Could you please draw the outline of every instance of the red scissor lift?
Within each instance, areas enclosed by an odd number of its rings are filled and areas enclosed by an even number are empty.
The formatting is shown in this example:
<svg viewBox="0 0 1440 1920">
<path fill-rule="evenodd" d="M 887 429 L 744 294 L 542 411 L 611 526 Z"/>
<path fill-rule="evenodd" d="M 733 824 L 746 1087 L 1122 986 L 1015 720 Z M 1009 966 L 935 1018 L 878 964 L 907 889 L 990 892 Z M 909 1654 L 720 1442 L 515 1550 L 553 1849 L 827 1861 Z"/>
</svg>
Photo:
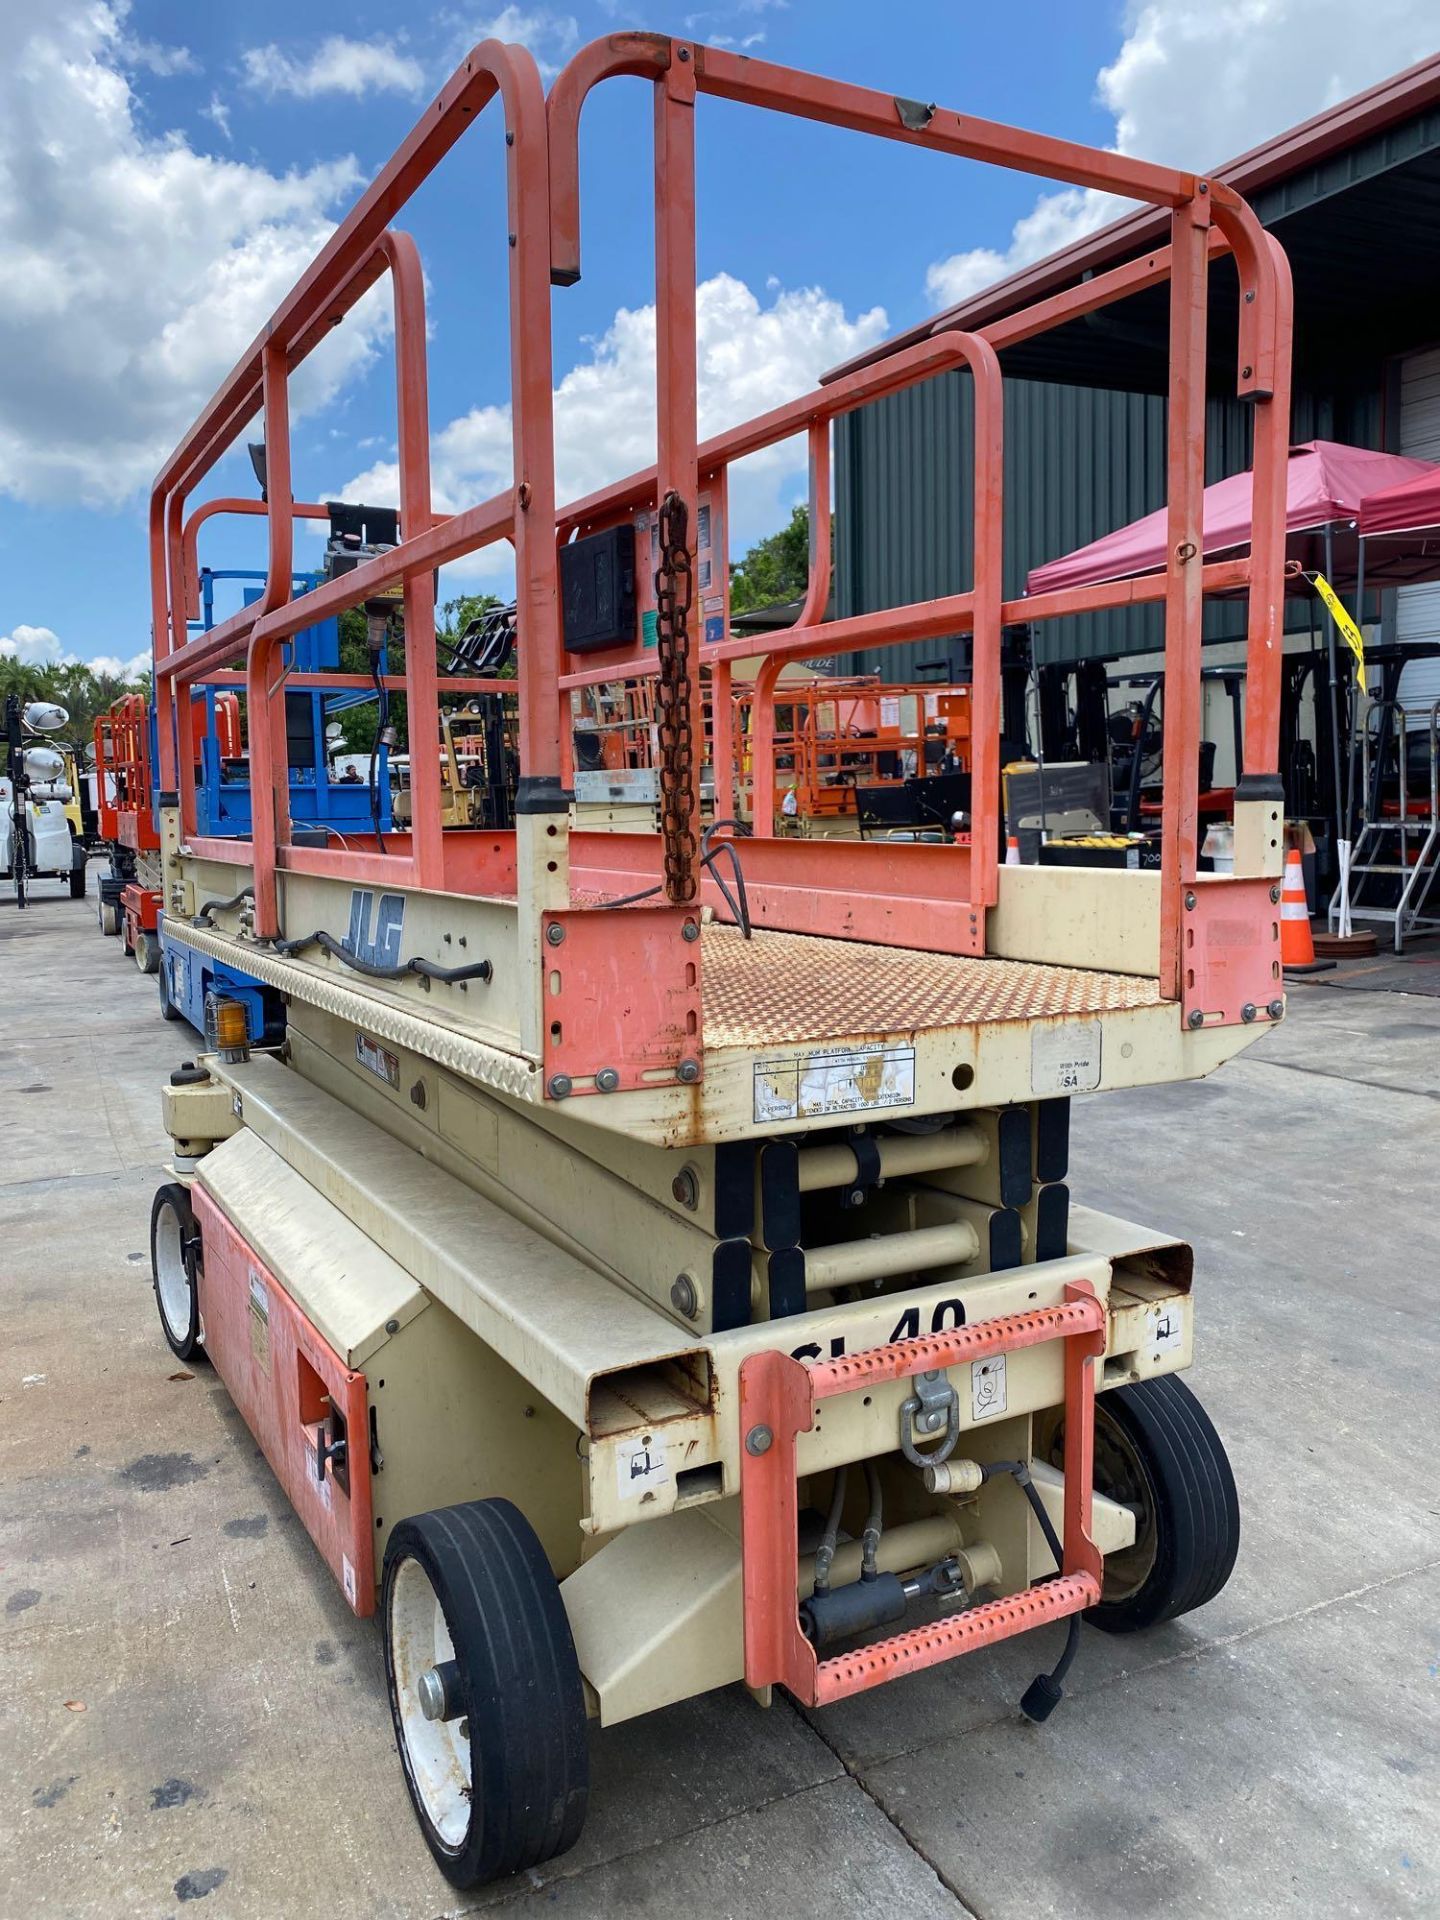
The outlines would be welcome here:
<svg viewBox="0 0 1440 1920">
<path fill-rule="evenodd" d="M 100 836 L 110 854 L 110 870 L 98 880 L 98 922 L 101 933 L 123 935 L 126 952 L 137 952 L 137 939 L 155 945 L 158 964 L 157 917 L 160 899 L 157 887 L 146 883 L 151 868 L 157 865 L 160 841 L 155 819 L 148 703 L 141 693 L 123 696 L 94 721 L 94 737 L 97 811 Z"/>
<path fill-rule="evenodd" d="M 491 41 L 474 49 L 269 322 L 158 477 L 150 518 L 169 932 L 286 992 L 289 1061 L 220 1054 L 205 1084 L 165 1090 L 184 1179 L 157 1195 L 152 1242 L 163 1325 L 177 1353 L 204 1343 L 357 1612 L 381 1611 L 397 1738 L 419 1820 L 440 1867 L 461 1886 L 538 1861 L 572 1843 L 585 1807 L 584 1709 L 609 1723 L 736 1679 L 820 1703 L 1056 1619 L 1134 1628 L 1203 1603 L 1235 1557 L 1234 1489 L 1218 1438 L 1174 1375 L 1191 1357 L 1190 1250 L 1068 1201 L 1069 1094 L 1206 1074 L 1283 1014 L 1277 915 L 1282 842 L 1277 757 L 1291 301 L 1284 255 L 1224 184 L 664 36 L 621 33 L 579 52 L 545 95 L 529 53 Z M 694 123 L 707 96 L 1167 207 L 1170 243 L 973 333 L 947 327 L 704 443 L 696 435 Z M 322 849 L 290 831 L 285 785 L 284 642 L 324 615 L 402 588 L 410 727 L 437 738 L 434 570 L 504 539 L 516 554 L 520 773 L 514 832 L 444 831 L 436 756 L 412 754 L 412 829 Z M 1146 288 L 1170 287 L 1169 558 L 1164 575 L 1006 603 L 1001 584 L 1004 350 Z M 1166 607 L 1166 786 L 1160 873 L 1002 867 L 998 858 L 1001 627 L 1150 600 Z M 773 838 L 773 700 L 785 662 L 970 633 L 973 824 L 969 847 Z M 648 80 L 654 110 L 658 461 L 568 505 L 554 499 L 550 299 L 580 276 L 579 119 L 588 94 L 621 74 Z M 390 222 L 482 112 L 506 125 L 514 485 L 442 521 L 432 509 L 421 260 Z M 855 407 L 956 369 L 974 385 L 974 582 L 964 593 L 828 623 L 830 423 Z M 289 375 L 387 272 L 394 296 L 401 542 L 293 601 Z M 690 570 L 699 493 L 723 507 L 731 463 L 799 433 L 810 445 L 813 547 L 799 624 L 770 638 L 700 638 Z M 185 632 L 186 503 L 257 408 L 266 421 L 270 577 L 259 601 L 198 640 Z M 572 690 L 649 680 L 658 727 L 661 833 L 579 832 L 567 795 Z M 1254 539 L 1249 557 L 1205 565 L 1200 552 L 1208 271 L 1227 252 L 1238 270 L 1238 393 L 1254 407 Z M 1197 874 L 1196 820 L 1202 604 L 1215 591 L 1249 590 L 1248 697 L 1232 878 Z M 570 654 L 557 593 L 557 550 L 659 510 L 656 646 Z M 253 843 L 198 834 L 192 764 L 170 747 L 172 701 L 243 660 L 256 816 Z M 1184 1393 L 1198 1533 L 1178 1544 L 1125 1479 L 1152 1470 L 1146 1431 Z M 724 826 L 698 833 L 701 760 L 714 765 L 717 821 L 733 812 L 731 662 L 763 654 L 753 699 L 754 835 L 725 855 Z M 1025 1697 L 1035 1719 L 1058 1699 L 1064 1657 Z M 501 1622 L 520 1650 L 502 1669 L 487 1651 Z"/>
</svg>

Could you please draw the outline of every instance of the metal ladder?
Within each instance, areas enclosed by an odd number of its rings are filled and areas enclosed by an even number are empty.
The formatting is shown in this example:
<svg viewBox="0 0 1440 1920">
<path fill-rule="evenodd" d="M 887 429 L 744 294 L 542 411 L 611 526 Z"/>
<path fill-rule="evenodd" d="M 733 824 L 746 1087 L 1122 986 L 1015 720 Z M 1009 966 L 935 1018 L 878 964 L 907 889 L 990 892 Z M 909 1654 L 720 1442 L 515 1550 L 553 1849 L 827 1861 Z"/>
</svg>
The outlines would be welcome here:
<svg viewBox="0 0 1440 1920">
<path fill-rule="evenodd" d="M 1440 912 L 1425 911 L 1440 860 L 1440 699 L 1423 709 L 1392 700 L 1374 702 L 1367 710 L 1362 736 L 1365 812 L 1350 864 L 1350 919 L 1391 923 L 1395 953 L 1402 953 L 1405 936 L 1440 927 Z M 1426 717 L 1429 779 L 1428 808 L 1412 813 L 1409 794 L 1409 720 L 1414 715 Z M 1393 749 L 1397 775 L 1399 814 L 1392 819 L 1381 814 L 1381 791 Z M 1341 902 L 1339 887 L 1329 903 L 1328 920 L 1332 933 L 1337 928 Z M 1367 891 L 1399 892 L 1392 905 L 1366 898 Z"/>
</svg>

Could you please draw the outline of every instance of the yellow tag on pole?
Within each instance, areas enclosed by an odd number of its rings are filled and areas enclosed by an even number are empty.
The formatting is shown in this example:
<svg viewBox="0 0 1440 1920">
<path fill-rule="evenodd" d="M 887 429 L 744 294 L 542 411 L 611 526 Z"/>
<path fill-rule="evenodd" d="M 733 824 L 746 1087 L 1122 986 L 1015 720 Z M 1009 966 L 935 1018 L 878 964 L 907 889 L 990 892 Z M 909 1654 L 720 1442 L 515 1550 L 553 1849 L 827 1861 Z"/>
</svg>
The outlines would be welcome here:
<svg viewBox="0 0 1440 1920">
<path fill-rule="evenodd" d="M 1342 636 L 1355 656 L 1357 676 L 1361 689 L 1366 690 L 1363 634 L 1343 605 L 1333 588 L 1323 575 L 1316 572 L 1311 578 Z"/>
</svg>

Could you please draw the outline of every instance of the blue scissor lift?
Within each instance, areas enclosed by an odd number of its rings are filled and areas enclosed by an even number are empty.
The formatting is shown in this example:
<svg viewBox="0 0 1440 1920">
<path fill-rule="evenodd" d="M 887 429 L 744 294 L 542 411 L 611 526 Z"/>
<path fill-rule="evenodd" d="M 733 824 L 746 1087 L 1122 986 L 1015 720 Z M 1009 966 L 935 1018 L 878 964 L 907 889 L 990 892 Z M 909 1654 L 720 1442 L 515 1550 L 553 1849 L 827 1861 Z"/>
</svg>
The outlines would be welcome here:
<svg viewBox="0 0 1440 1920">
<path fill-rule="evenodd" d="M 388 748 L 382 741 L 375 750 L 370 778 L 357 782 L 332 779 L 327 750 L 327 729 L 338 713 L 376 698 L 367 690 L 307 688 L 285 691 L 291 830 L 295 843 L 325 846 L 333 837 L 390 832 L 392 825 Z M 202 1033 L 207 1033 L 207 1004 L 221 997 L 244 1005 L 251 1045 L 274 1045 L 284 1038 L 285 1018 L 280 996 L 255 978 L 166 937 L 163 905 L 159 920 L 161 1008 L 166 1018 L 183 1018 Z M 217 688 L 208 684 L 192 696 L 205 710 L 196 781 L 197 831 L 207 837 L 250 837 L 253 817 L 248 759 L 224 756 L 217 721 Z M 332 617 L 300 632 L 282 650 L 287 667 L 298 674 L 340 671 L 339 621 Z M 246 605 L 262 593 L 264 576 L 253 570 L 205 570 L 201 571 L 201 619 L 190 624 L 194 632 L 207 632 L 216 625 L 215 588 L 221 582 L 239 582 Z M 296 596 L 314 588 L 326 576 L 311 572 L 294 576 Z M 156 716 L 151 703 L 152 765 Z M 383 652 L 376 665 L 381 675 L 387 670 Z"/>
</svg>

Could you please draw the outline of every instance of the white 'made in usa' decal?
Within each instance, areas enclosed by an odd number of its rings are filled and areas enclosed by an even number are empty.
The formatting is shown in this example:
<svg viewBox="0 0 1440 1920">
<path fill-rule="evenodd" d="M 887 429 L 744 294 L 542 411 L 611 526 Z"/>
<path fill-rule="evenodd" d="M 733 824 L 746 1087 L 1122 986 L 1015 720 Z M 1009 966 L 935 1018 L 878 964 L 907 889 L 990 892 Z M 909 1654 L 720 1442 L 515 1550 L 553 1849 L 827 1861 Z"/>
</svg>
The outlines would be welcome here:
<svg viewBox="0 0 1440 1920">
<path fill-rule="evenodd" d="M 1037 1025 L 1032 1032 L 1031 1086 L 1034 1094 L 1040 1096 L 1061 1096 L 1092 1091 L 1100 1085 L 1102 1037 L 1101 1022 L 1094 1020 Z"/>
</svg>

